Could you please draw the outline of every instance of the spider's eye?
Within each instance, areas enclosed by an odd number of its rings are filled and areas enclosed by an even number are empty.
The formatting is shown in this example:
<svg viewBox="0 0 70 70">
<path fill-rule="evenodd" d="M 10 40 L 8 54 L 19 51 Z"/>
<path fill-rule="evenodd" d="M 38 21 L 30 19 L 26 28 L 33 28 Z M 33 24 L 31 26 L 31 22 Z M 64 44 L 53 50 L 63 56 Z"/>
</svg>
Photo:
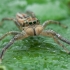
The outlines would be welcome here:
<svg viewBox="0 0 70 70">
<path fill-rule="evenodd" d="M 30 26 L 32 23 L 33 22 L 29 22 Z"/>
<path fill-rule="evenodd" d="M 36 24 L 36 21 L 32 22 L 35 24 Z"/>
<path fill-rule="evenodd" d="M 28 22 L 25 23 L 28 24 Z"/>
<path fill-rule="evenodd" d="M 24 18 L 19 16 L 19 18 L 23 19 Z"/>
<path fill-rule="evenodd" d="M 25 25 L 26 24 L 21 25 L 24 27 Z"/>
<path fill-rule="evenodd" d="M 41 21 L 37 20 L 38 23 Z"/>
</svg>

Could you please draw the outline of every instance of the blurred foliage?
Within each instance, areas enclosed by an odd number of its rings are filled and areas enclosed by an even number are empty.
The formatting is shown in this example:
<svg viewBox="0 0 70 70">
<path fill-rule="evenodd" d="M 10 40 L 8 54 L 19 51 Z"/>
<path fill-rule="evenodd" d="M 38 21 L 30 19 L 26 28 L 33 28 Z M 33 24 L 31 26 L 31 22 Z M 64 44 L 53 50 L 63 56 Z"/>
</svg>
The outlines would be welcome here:
<svg viewBox="0 0 70 70">
<path fill-rule="evenodd" d="M 6 67 L 4 66 L 0 66 L 0 70 L 6 70 Z"/>
<path fill-rule="evenodd" d="M 27 7 L 26 9 L 29 10 L 33 11 L 39 18 L 41 20 L 45 20 L 43 21 L 51 19 L 54 20 L 64 19 L 64 18 L 68 17 L 68 11 L 66 7 L 67 6 L 64 6 L 58 1 L 54 2 L 49 2 L 45 4 L 33 4 Z M 58 18 L 55 18 L 56 17 Z"/>
<path fill-rule="evenodd" d="M 70 70 L 70 55 L 66 54 L 66 52 L 50 38 L 41 36 L 36 36 L 38 37 L 33 36 L 35 37 L 30 37 L 25 39 L 21 41 L 17 41 L 16 43 L 12 45 L 10 49 L 8 49 L 4 56 L 4 58 L 2 62 L 2 64 L 0 64 L 0 68 L 3 64 L 3 66 L 2 68 L 6 67 L 9 70 L 52 70 L 50 69 L 55 70 Z M 17 12 L 22 12 L 22 13 L 26 11 L 26 10 L 30 10 L 33 11 L 41 22 L 41 23 L 47 20 L 57 20 L 64 24 L 68 26 L 68 29 L 64 29 L 58 26 L 59 25 L 54 25 L 52 24 L 46 27 L 48 28 L 45 29 L 52 29 L 58 33 L 60 34 L 67 39 L 70 38 L 70 26 L 69 28 L 70 24 L 70 0 L 1 0 L 0 3 L 0 19 L 2 19 L 4 17 L 11 17 L 15 18 Z M 0 36 L 1 36 L 7 32 L 10 31 L 19 31 L 18 29 L 14 23 L 10 21 L 5 21 L 1 27 L 0 25 Z M 1 51 L 4 45 L 7 44 L 12 37 L 13 36 L 9 36 L 7 37 L 1 41 L 0 42 L 0 51 Z M 66 47 L 67 48 L 70 50 L 70 46 L 64 43 L 63 43 Z"/>
</svg>

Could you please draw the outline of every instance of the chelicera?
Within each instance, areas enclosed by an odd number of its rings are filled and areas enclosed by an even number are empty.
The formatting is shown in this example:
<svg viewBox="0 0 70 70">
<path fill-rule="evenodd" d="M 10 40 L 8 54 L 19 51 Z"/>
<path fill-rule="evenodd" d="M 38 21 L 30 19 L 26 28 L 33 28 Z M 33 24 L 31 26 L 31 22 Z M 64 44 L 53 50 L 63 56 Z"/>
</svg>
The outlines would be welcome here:
<svg viewBox="0 0 70 70">
<path fill-rule="evenodd" d="M 68 44 L 70 44 L 70 42 L 62 37 L 61 35 L 52 30 L 44 30 L 44 27 L 45 29 L 47 25 L 51 23 L 60 25 L 61 26 L 65 28 L 66 28 L 66 26 L 57 21 L 51 20 L 46 21 L 42 24 L 40 24 L 40 22 L 36 17 L 34 13 L 30 11 L 25 12 L 27 13 L 18 13 L 16 14 L 16 18 L 3 18 L 1 22 L 5 21 L 6 20 L 14 21 L 14 22 L 16 25 L 21 31 L 22 32 L 16 31 L 12 31 L 5 33 L 1 38 L 0 36 L 0 41 L 6 37 L 6 36 L 10 35 L 14 35 L 14 37 L 5 45 L 0 54 L 0 60 L 2 60 L 2 58 L 5 52 L 15 41 L 20 40 L 21 40 L 30 36 L 36 36 L 40 35 L 44 36 L 48 36 L 54 39 L 54 41 L 62 47 L 64 48 L 67 53 L 70 53 L 68 50 L 69 49 L 65 49 L 67 48 L 59 41 L 62 41 Z"/>
</svg>

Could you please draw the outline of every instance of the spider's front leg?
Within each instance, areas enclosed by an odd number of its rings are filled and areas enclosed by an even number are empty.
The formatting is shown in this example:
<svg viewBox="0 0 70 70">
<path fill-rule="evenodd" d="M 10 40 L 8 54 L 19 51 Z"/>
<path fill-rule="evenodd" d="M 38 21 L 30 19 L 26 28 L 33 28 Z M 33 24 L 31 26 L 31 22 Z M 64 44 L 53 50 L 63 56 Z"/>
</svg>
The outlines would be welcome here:
<svg viewBox="0 0 70 70">
<path fill-rule="evenodd" d="M 5 52 L 15 41 L 23 39 L 29 36 L 24 32 L 21 32 L 21 33 L 14 36 L 15 37 L 11 39 L 8 44 L 6 44 L 2 50 L 2 52 L 0 54 L 0 61 L 1 61 L 3 56 Z"/>
<path fill-rule="evenodd" d="M 45 21 L 43 24 L 44 29 L 48 24 L 56 24 L 64 28 L 67 28 L 67 26 L 65 26 L 65 25 L 60 23 L 60 22 L 52 20 L 47 20 L 49 21 Z"/>
<path fill-rule="evenodd" d="M 2 19 L 0 23 L 1 26 L 3 22 L 7 20 L 10 21 L 14 21 L 14 19 L 12 18 L 2 18 Z"/>
<path fill-rule="evenodd" d="M 15 18 L 3 18 L 0 23 L 0 27 L 4 21 L 13 21 L 17 27 L 21 30 L 22 30 L 21 26 L 17 21 Z"/>
<path fill-rule="evenodd" d="M 0 37 L 0 41 L 4 38 L 9 35 L 16 35 L 21 33 L 17 31 L 11 31 L 9 32 L 8 32 L 1 36 L 3 37 Z"/>
<path fill-rule="evenodd" d="M 45 30 L 47 31 L 43 31 L 42 30 L 41 35 L 45 36 L 49 36 L 53 38 L 55 42 L 65 49 L 65 50 L 69 55 L 70 53 L 70 52 L 67 48 L 66 50 L 66 47 L 61 43 L 60 42 L 59 40 L 60 40 L 68 44 L 70 44 L 70 42 L 67 40 L 63 38 L 62 38 L 60 34 L 58 34 L 52 30 Z"/>
</svg>

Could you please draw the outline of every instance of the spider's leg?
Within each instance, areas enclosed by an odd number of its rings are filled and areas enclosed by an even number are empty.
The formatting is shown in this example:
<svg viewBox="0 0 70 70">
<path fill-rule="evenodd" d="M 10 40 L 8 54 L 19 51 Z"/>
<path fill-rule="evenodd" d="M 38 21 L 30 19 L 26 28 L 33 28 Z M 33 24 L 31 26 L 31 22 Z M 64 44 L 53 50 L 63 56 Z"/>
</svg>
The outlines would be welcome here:
<svg viewBox="0 0 70 70">
<path fill-rule="evenodd" d="M 0 23 L 1 26 L 3 22 L 6 21 L 13 21 L 19 29 L 22 29 L 20 25 L 16 20 L 17 19 L 11 18 L 3 18 Z"/>
<path fill-rule="evenodd" d="M 15 37 L 11 39 L 8 44 L 6 44 L 2 50 L 1 54 L 0 55 L 0 61 L 1 61 L 3 56 L 5 52 L 15 41 L 23 39 L 29 36 L 24 32 L 21 32 L 21 33 L 14 36 Z"/>
<path fill-rule="evenodd" d="M 14 20 L 13 18 L 2 18 L 2 19 L 0 23 L 1 26 L 3 22 L 7 20 L 11 21 L 15 21 Z"/>
<path fill-rule="evenodd" d="M 59 38 L 53 37 L 54 41 L 59 45 L 64 48 L 67 53 L 69 54 L 70 52 L 62 43 L 57 39 Z"/>
<path fill-rule="evenodd" d="M 11 39 L 9 43 L 3 48 L 0 54 L 0 64 L 5 51 L 15 42 L 15 41 L 14 37 L 13 39 Z"/>
<path fill-rule="evenodd" d="M 65 25 L 60 23 L 60 22 L 52 20 L 47 20 L 49 21 L 45 21 L 43 24 L 44 29 L 48 24 L 56 24 L 64 28 L 67 28 L 67 26 L 65 26 Z"/>
<path fill-rule="evenodd" d="M 6 33 L 1 37 L 0 36 L 0 41 L 4 38 L 9 35 L 16 35 L 20 33 L 21 32 L 15 31 L 11 31 Z"/>
<path fill-rule="evenodd" d="M 36 17 L 34 13 L 31 11 L 26 11 L 27 14 L 34 18 Z"/>
<path fill-rule="evenodd" d="M 67 40 L 61 37 L 62 36 L 58 34 L 52 30 L 45 30 L 47 31 L 43 31 L 42 30 L 41 35 L 45 36 L 49 36 L 53 38 L 54 38 L 54 39 L 58 44 L 64 48 L 67 53 L 70 53 L 66 48 L 67 47 L 63 47 L 65 46 L 61 44 L 58 40 L 60 40 L 68 44 L 70 44 L 70 42 Z"/>
</svg>

